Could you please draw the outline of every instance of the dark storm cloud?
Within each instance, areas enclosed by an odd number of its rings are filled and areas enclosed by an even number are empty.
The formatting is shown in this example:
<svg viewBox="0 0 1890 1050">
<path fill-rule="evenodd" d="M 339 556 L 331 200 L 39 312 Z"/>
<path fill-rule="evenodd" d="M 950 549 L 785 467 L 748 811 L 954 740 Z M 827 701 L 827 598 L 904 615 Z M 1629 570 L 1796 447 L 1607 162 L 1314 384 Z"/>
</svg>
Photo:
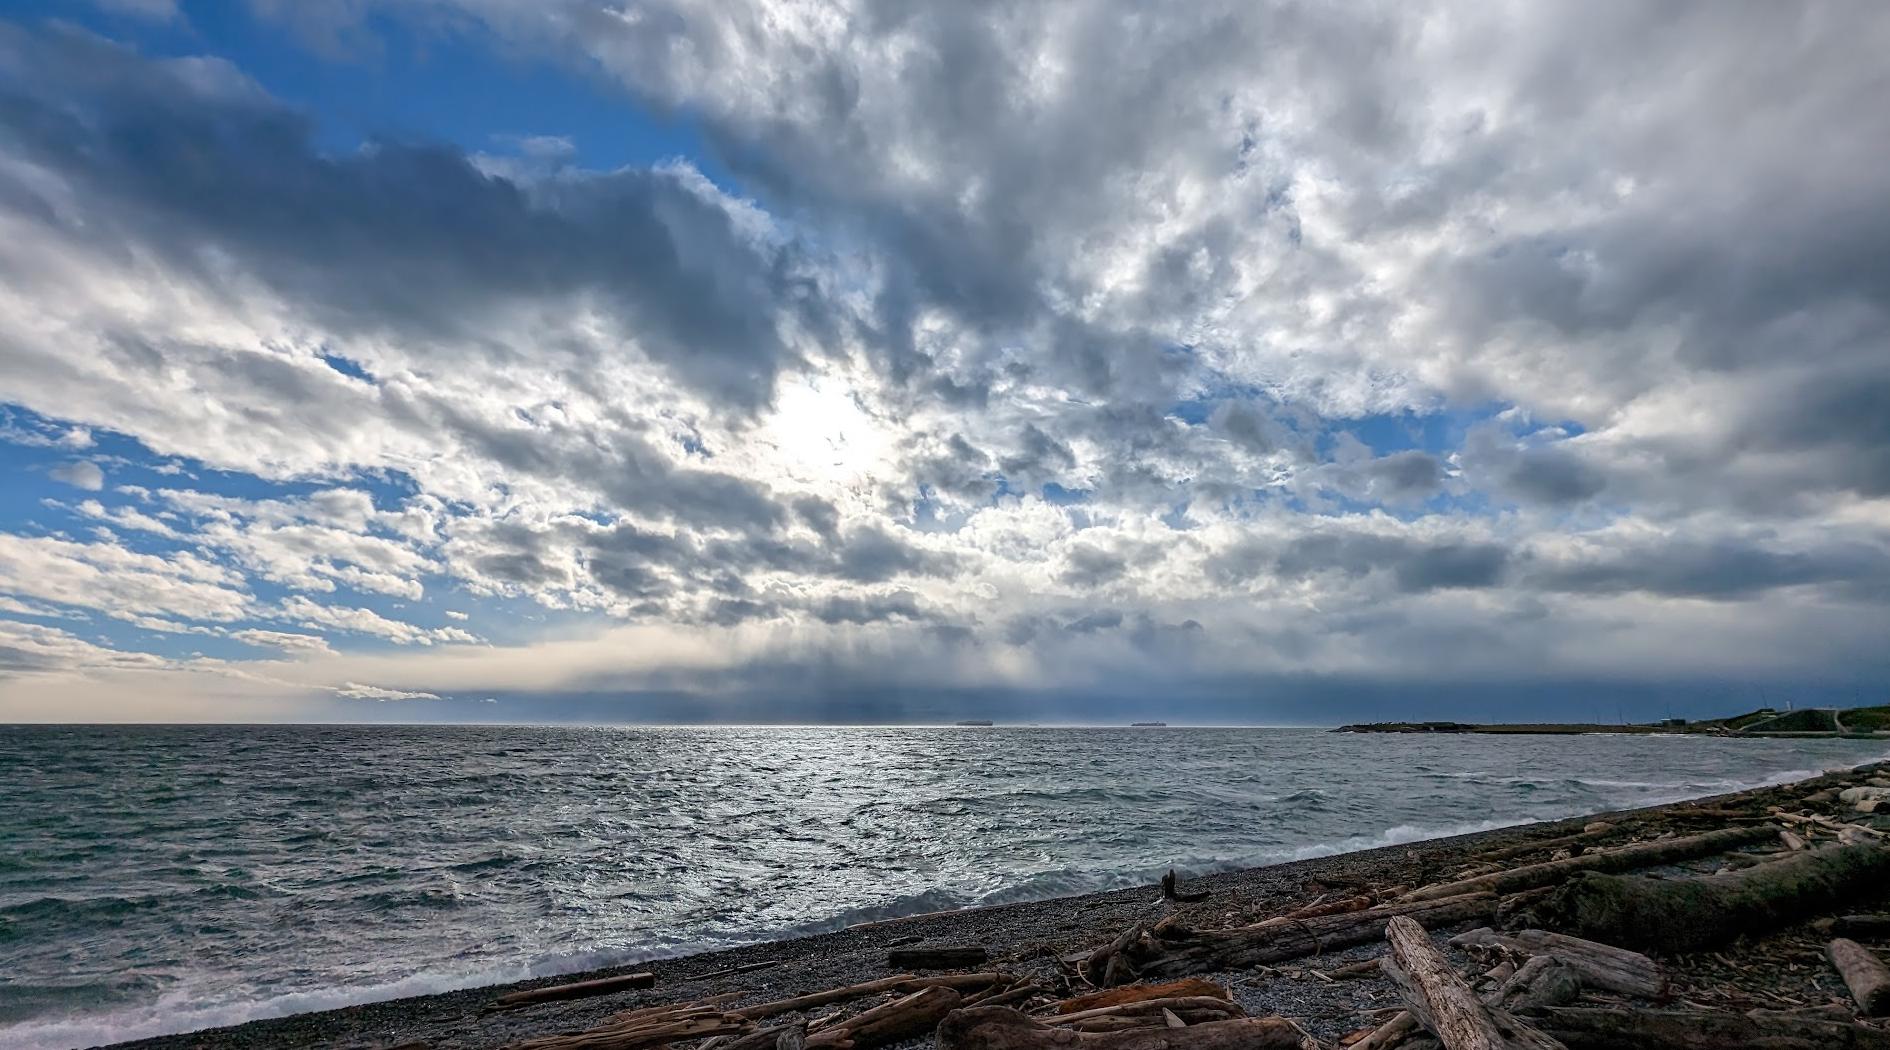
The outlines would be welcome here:
<svg viewBox="0 0 1890 1050">
<path fill-rule="evenodd" d="M 1121 577 L 1128 567 L 1128 559 L 1121 554 L 1086 543 L 1077 543 L 1072 546 L 1066 557 L 1066 566 L 1059 574 L 1059 581 L 1083 588 L 1092 588 L 1106 584 Z"/>
<path fill-rule="evenodd" d="M 791 502 L 792 508 L 801 521 L 824 540 L 833 541 L 838 535 L 840 519 L 838 510 L 831 501 L 811 495 L 796 497 Z"/>
<path fill-rule="evenodd" d="M 1436 457 L 1420 451 L 1406 450 L 1377 459 L 1367 464 L 1364 471 L 1370 480 L 1369 489 L 1373 495 L 1396 500 L 1427 498 L 1437 492 L 1443 478 L 1443 469 Z"/>
<path fill-rule="evenodd" d="M 840 577 L 857 582 L 868 583 L 880 582 L 902 575 L 937 575 L 948 571 L 953 563 L 952 558 L 927 551 L 906 541 L 887 529 L 876 527 L 867 527 L 848 534 L 833 570 Z"/>
<path fill-rule="evenodd" d="M 1737 540 L 1706 542 L 1681 539 L 1656 544 L 1626 543 L 1588 552 L 1579 560 L 1537 561 L 1523 580 L 1525 586 L 1564 593 L 1609 594 L 1640 592 L 1664 596 L 1734 601 L 1783 587 L 1834 584 L 1836 593 L 1879 602 L 1890 596 L 1890 552 L 1871 546 L 1838 543 L 1809 550 L 1780 550 Z"/>
<path fill-rule="evenodd" d="M 1573 504 L 1589 498 L 1601 491 L 1604 483 L 1598 472 L 1571 453 L 1557 449 L 1530 449 L 1517 454 L 1500 478 L 1504 488 L 1526 499 L 1553 504 Z"/>
<path fill-rule="evenodd" d="M 1810 454 L 1833 483 L 1867 497 L 1890 497 L 1890 333 L 1888 329 L 1878 349 L 1883 356 L 1875 365 L 1807 376 L 1779 390 L 1774 398 L 1755 412 L 1753 420 L 1741 428 L 1735 441 L 1755 449 Z"/>
<path fill-rule="evenodd" d="M 1239 544 L 1209 558 L 1209 573 L 1223 584 L 1237 586 L 1271 577 L 1292 580 L 1312 579 L 1327 575 L 1358 578 L 1377 572 L 1387 573 L 1396 590 L 1408 594 L 1447 589 L 1477 589 L 1495 587 L 1504 580 L 1512 555 L 1506 547 L 1490 542 L 1418 540 L 1364 532 L 1336 531 L 1300 536 L 1283 542 L 1255 541 Z"/>
<path fill-rule="evenodd" d="M 278 105 L 218 62 L 156 63 L 76 31 L 0 29 L 0 60 L 11 74 L 0 100 L 0 130 L 16 157 L 48 166 L 78 190 L 87 203 L 85 236 L 158 253 L 175 269 L 215 278 L 216 258 L 228 259 L 340 332 L 394 334 L 502 355 L 484 331 L 499 312 L 551 297 L 578 297 L 604 310 L 623 340 L 634 339 L 682 382 L 730 403 L 751 407 L 768 399 L 776 372 L 795 355 L 777 336 L 776 313 L 791 310 L 829 328 L 790 256 L 750 243 L 727 214 L 668 173 L 630 170 L 520 182 L 480 170 L 463 154 L 449 147 L 383 142 L 344 157 L 320 154 L 307 119 Z"/>
<path fill-rule="evenodd" d="M 642 516 L 674 520 L 688 525 L 752 531 L 771 531 L 787 520 L 788 512 L 767 485 L 745 477 L 675 464 L 627 421 L 618 429 L 576 431 L 547 425 L 501 424 L 474 416 L 439 398 L 415 399 L 406 404 L 414 417 L 458 436 L 472 449 L 514 474 L 598 492 L 615 508 Z"/>
<path fill-rule="evenodd" d="M 818 603 L 811 609 L 815 617 L 827 624 L 865 624 L 896 620 L 917 620 L 925 618 L 917 596 L 908 591 L 900 591 L 889 594 L 864 596 L 834 596 Z"/>
<path fill-rule="evenodd" d="M 999 459 L 999 465 L 1006 477 L 1027 484 L 1039 484 L 1075 467 L 1076 459 L 1070 447 L 1035 424 L 1026 424 L 1018 438 L 1015 451 Z"/>
<path fill-rule="evenodd" d="M 941 450 L 917 458 L 912 468 L 913 479 L 917 486 L 960 501 L 976 504 L 988 499 L 997 491 L 998 483 L 992 459 L 987 453 L 971 444 L 962 434 L 954 433 L 945 442 Z"/>
</svg>

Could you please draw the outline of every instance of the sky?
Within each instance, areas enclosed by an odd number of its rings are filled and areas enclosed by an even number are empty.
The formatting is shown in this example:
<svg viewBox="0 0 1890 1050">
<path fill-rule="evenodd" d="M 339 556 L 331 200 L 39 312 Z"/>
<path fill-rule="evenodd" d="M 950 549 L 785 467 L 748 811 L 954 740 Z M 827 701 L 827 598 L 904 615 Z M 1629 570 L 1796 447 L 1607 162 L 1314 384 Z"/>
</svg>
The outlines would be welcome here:
<svg viewBox="0 0 1890 1050">
<path fill-rule="evenodd" d="M 1124 721 L 1329 724 L 1374 718 L 1601 719 L 1707 715 L 1771 704 L 1890 701 L 1890 63 L 1890 7 L 1834 2 L 959 3 L 637 0 L 0 1 L 0 721 Z"/>
</svg>

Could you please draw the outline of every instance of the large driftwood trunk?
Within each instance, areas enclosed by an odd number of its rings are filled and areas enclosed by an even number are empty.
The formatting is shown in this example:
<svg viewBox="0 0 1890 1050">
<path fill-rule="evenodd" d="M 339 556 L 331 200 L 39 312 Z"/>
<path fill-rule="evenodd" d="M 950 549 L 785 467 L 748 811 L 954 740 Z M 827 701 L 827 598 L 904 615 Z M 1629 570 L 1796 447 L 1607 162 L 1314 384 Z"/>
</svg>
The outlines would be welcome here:
<svg viewBox="0 0 1890 1050">
<path fill-rule="evenodd" d="M 1477 877 L 1422 887 L 1404 895 L 1400 900 L 1413 901 L 1429 900 L 1475 892 L 1511 893 L 1552 884 L 1573 874 L 1586 871 L 1619 872 L 1713 855 L 1747 844 L 1775 839 L 1775 831 L 1769 827 L 1723 829 L 1685 837 L 1650 841 L 1511 869 Z"/>
<path fill-rule="evenodd" d="M 1144 978 L 1169 978 L 1270 964 L 1376 940 L 1384 935 L 1389 919 L 1402 914 L 1438 926 L 1478 920 L 1488 921 L 1495 914 L 1497 899 L 1490 894 L 1471 894 L 1464 897 L 1389 905 L 1364 911 L 1317 917 L 1282 925 L 1247 927 L 1221 931 L 1200 931 L 1157 958 L 1139 965 Z"/>
<path fill-rule="evenodd" d="M 1890 849 L 1872 844 L 1821 848 L 1741 870 L 1697 878 L 1667 880 L 1586 872 L 1573 878 L 1536 906 L 1535 914 L 1543 925 L 1614 945 L 1675 953 L 1711 948 L 1745 934 L 1766 932 L 1819 911 L 1836 909 L 1861 894 L 1876 891 L 1890 876 Z"/>
<path fill-rule="evenodd" d="M 1391 952 L 1384 961 L 1385 971 L 1398 986 L 1405 1006 L 1423 1027 L 1435 1034 L 1447 1050 L 1562 1050 L 1562 1045 L 1499 1008 L 1484 1003 L 1437 949 L 1422 926 L 1406 916 L 1391 917 L 1386 930 Z"/>
<path fill-rule="evenodd" d="M 1844 938 L 1838 938 L 1831 941 L 1827 948 L 1827 956 L 1840 974 L 1862 1013 L 1868 1016 L 1880 1016 L 1890 1011 L 1890 969 L 1871 952 L 1855 942 Z"/>
<path fill-rule="evenodd" d="M 1480 996 L 1485 1004 L 1515 1013 L 1543 1007 L 1569 1005 L 1579 997 L 1581 990 L 1580 978 L 1571 968 L 1549 956 L 1536 956 L 1498 987 Z M 1410 1050 L 1416 1050 L 1427 1037 L 1406 1041 L 1420 1027 L 1416 1018 L 1409 1010 L 1401 1012 L 1359 1041 L 1350 1045 L 1349 1050 L 1387 1050 L 1395 1046 Z M 1384 959 L 1372 961 L 1382 966 Z"/>
<path fill-rule="evenodd" d="M 1469 948 L 1502 948 L 1521 954 L 1554 958 L 1578 972 L 1584 984 L 1602 990 L 1645 998 L 1657 998 L 1665 991 L 1666 979 L 1659 965 L 1643 954 L 1588 940 L 1547 931 L 1529 929 L 1507 935 L 1484 927 L 1461 934 L 1451 940 L 1452 945 Z"/>
<path fill-rule="evenodd" d="M 1571 1050 L 1729 1050 L 1733 1048 L 1762 1047 L 1766 1050 L 1890 1050 L 1890 1033 L 1855 1023 L 1788 1016 L 1758 1010 L 1750 1014 L 1701 1010 L 1631 1010 L 1595 1007 L 1568 1007 L 1545 1010 L 1533 1019 L 1544 1032 L 1562 1041 Z"/>
<path fill-rule="evenodd" d="M 958 1010 L 947 1016 L 937 1030 L 938 1050 L 1310 1050 L 1315 1046 L 1297 1026 L 1282 1017 L 1242 1018 L 1191 1025 L 1183 1028 L 1144 1027 L 1111 1032 L 1075 1032 L 1046 1025 L 1009 1008 L 974 1008 Z"/>
</svg>

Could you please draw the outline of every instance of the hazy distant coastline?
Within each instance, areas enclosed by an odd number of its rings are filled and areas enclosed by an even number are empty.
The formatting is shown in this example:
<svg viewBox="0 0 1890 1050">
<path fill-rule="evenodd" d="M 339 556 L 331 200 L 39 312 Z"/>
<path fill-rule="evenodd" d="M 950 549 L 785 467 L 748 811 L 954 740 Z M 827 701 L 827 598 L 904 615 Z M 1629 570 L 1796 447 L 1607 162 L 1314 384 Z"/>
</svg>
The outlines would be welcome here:
<svg viewBox="0 0 1890 1050">
<path fill-rule="evenodd" d="M 1332 730 L 1343 733 L 1537 735 L 1624 734 L 1633 735 L 1704 735 L 1721 737 L 1890 739 L 1890 705 L 1852 708 L 1806 708 L 1782 711 L 1767 707 L 1727 718 L 1692 720 L 1674 718 L 1648 723 L 1466 723 L 1450 721 L 1400 721 L 1352 724 Z"/>
</svg>

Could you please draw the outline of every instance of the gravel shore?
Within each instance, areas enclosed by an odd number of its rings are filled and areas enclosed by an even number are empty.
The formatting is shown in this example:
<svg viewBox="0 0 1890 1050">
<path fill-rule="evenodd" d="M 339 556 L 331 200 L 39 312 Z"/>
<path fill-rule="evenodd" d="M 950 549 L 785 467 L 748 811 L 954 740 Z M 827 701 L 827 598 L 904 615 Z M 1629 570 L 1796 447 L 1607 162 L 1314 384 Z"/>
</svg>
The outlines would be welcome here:
<svg viewBox="0 0 1890 1050">
<path fill-rule="evenodd" d="M 1178 910 L 1189 924 L 1202 928 L 1236 925 L 1283 912 L 1323 894 L 1389 884 L 1415 885 L 1448 877 L 1471 853 L 1567 834 L 1596 819 L 1644 821 L 1738 800 L 1745 805 L 1781 803 L 1818 786 L 1819 780 L 1622 813 L 1600 814 L 1282 864 L 1188 880 L 1184 887 L 1211 892 L 1202 904 L 1173 905 L 1163 901 L 1156 886 L 886 921 L 818 935 L 528 982 L 400 999 L 119 1044 L 140 1050 L 251 1050 L 292 1047 L 388 1048 L 411 1044 L 484 1050 L 527 1037 L 586 1028 L 623 1009 L 742 992 L 741 1002 L 759 1002 L 887 976 L 886 952 L 897 944 L 982 945 L 998 967 L 1025 974 L 1054 972 L 1058 956 L 1097 945 L 1131 924 Z M 1300 968 L 1221 975 L 1251 1013 L 1289 1015 L 1325 1039 L 1359 1027 L 1365 1011 L 1391 1004 L 1391 986 L 1380 976 L 1329 982 L 1316 972 L 1382 953 L 1376 943 L 1326 954 Z M 502 1012 L 481 1011 L 507 991 L 638 971 L 655 973 L 655 988 Z M 1800 993 L 1816 996 L 1831 982 L 1807 973 Z M 715 973 L 755 963 L 773 963 L 769 968 L 721 977 Z"/>
</svg>

